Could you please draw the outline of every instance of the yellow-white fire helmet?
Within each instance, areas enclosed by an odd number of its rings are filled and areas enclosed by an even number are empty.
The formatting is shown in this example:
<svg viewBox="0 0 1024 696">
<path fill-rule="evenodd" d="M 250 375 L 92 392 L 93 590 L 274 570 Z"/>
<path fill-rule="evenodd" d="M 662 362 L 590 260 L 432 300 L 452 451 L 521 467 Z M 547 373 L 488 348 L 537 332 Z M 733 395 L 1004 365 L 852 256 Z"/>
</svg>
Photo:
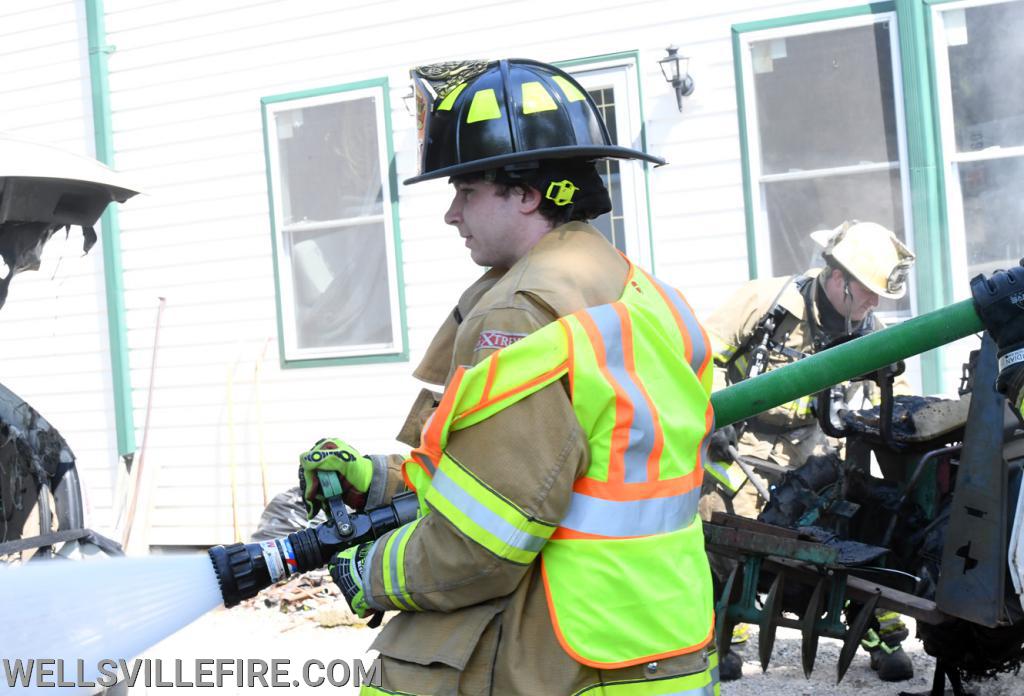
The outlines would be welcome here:
<svg viewBox="0 0 1024 696">
<path fill-rule="evenodd" d="M 916 257 L 890 230 L 876 223 L 853 221 L 844 222 L 833 230 L 818 230 L 811 233 L 811 238 L 823 248 L 822 255 L 829 266 L 842 269 L 874 293 L 888 299 L 900 299 L 906 294 L 907 277 Z"/>
</svg>

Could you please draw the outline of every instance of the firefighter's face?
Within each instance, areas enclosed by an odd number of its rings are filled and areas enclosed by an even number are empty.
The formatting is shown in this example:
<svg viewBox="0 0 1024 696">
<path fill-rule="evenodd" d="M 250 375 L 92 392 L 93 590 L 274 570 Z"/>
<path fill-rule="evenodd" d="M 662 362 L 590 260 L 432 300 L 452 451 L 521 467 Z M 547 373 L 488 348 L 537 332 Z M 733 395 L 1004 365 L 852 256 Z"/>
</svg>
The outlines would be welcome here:
<svg viewBox="0 0 1024 696">
<path fill-rule="evenodd" d="M 826 283 L 825 288 L 827 297 L 833 306 L 843 317 L 847 317 L 854 322 L 861 322 L 868 313 L 878 305 L 880 297 L 851 276 L 848 281 L 848 292 L 846 291 L 847 281 L 842 271 L 833 268 L 831 274 Z"/>
<path fill-rule="evenodd" d="M 531 189 L 510 188 L 504 191 L 491 182 L 476 179 L 476 181 L 454 181 L 455 193 L 451 204 L 444 218 L 446 223 L 455 226 L 464 240 L 473 261 L 478 265 L 502 268 L 508 268 L 529 251 L 539 238 L 533 231 L 534 221 L 532 214 L 539 204 L 539 193 Z"/>
</svg>

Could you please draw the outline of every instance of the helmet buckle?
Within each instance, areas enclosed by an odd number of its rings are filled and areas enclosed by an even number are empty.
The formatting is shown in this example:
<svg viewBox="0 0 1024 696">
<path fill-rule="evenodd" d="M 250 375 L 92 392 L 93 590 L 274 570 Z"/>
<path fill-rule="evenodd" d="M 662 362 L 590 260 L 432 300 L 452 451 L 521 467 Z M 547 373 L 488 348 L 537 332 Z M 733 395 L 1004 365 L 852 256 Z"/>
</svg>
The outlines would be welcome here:
<svg viewBox="0 0 1024 696">
<path fill-rule="evenodd" d="M 552 201 L 555 205 L 560 207 L 572 204 L 574 195 L 579 189 L 570 180 L 563 180 L 550 183 L 545 194 L 545 198 Z"/>
</svg>

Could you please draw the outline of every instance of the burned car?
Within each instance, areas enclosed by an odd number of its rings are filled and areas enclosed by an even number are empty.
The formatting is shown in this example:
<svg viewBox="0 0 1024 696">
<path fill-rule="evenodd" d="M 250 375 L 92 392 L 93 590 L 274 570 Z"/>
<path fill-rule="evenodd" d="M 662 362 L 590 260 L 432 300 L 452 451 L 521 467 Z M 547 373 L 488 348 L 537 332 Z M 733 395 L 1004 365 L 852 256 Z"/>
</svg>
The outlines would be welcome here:
<svg viewBox="0 0 1024 696">
<path fill-rule="evenodd" d="M 111 202 L 122 203 L 138 193 L 121 175 L 94 160 L 46 146 L 0 135 L 0 309 L 4 305 L 13 279 L 21 272 L 39 269 L 42 248 L 53 236 L 76 226 L 82 229 L 85 253 L 98 241 L 94 226 Z M 116 544 L 84 528 L 82 496 L 73 453 L 62 436 L 44 417 L 10 390 L 0 385 L 0 562 L 12 562 L 28 556 L 45 556 L 87 543 L 111 554 L 120 551 Z"/>
</svg>

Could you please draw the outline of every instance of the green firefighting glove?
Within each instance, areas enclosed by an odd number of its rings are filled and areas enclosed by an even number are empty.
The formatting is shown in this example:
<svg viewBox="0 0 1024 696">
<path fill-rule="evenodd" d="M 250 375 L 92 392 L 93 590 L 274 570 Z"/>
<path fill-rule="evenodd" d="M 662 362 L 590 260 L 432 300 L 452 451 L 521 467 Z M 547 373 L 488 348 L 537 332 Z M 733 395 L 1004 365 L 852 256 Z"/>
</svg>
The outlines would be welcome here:
<svg viewBox="0 0 1024 696">
<path fill-rule="evenodd" d="M 360 618 L 364 618 L 372 612 L 365 598 L 362 576 L 366 556 L 370 548 L 370 544 L 361 544 L 342 551 L 334 555 L 327 566 L 331 576 L 340 589 L 353 612 Z"/>
<path fill-rule="evenodd" d="M 365 507 L 375 467 L 373 461 L 368 457 L 362 455 L 354 448 L 339 439 L 324 439 L 320 440 L 308 451 L 300 455 L 299 480 L 306 504 L 308 518 L 312 519 L 321 508 L 330 517 L 330 511 L 326 509 L 326 499 L 322 492 L 318 478 L 318 472 L 336 473 L 340 480 L 343 501 L 353 509 L 360 510 Z"/>
<path fill-rule="evenodd" d="M 1024 399 L 1024 267 L 1016 266 L 1006 271 L 997 271 L 987 278 L 981 274 L 971 279 L 971 289 L 976 310 L 981 318 L 986 329 L 995 341 L 998 348 L 999 372 L 996 384 L 996 389 L 1007 397 L 1015 411 L 1021 416 L 1022 399 Z"/>
</svg>

